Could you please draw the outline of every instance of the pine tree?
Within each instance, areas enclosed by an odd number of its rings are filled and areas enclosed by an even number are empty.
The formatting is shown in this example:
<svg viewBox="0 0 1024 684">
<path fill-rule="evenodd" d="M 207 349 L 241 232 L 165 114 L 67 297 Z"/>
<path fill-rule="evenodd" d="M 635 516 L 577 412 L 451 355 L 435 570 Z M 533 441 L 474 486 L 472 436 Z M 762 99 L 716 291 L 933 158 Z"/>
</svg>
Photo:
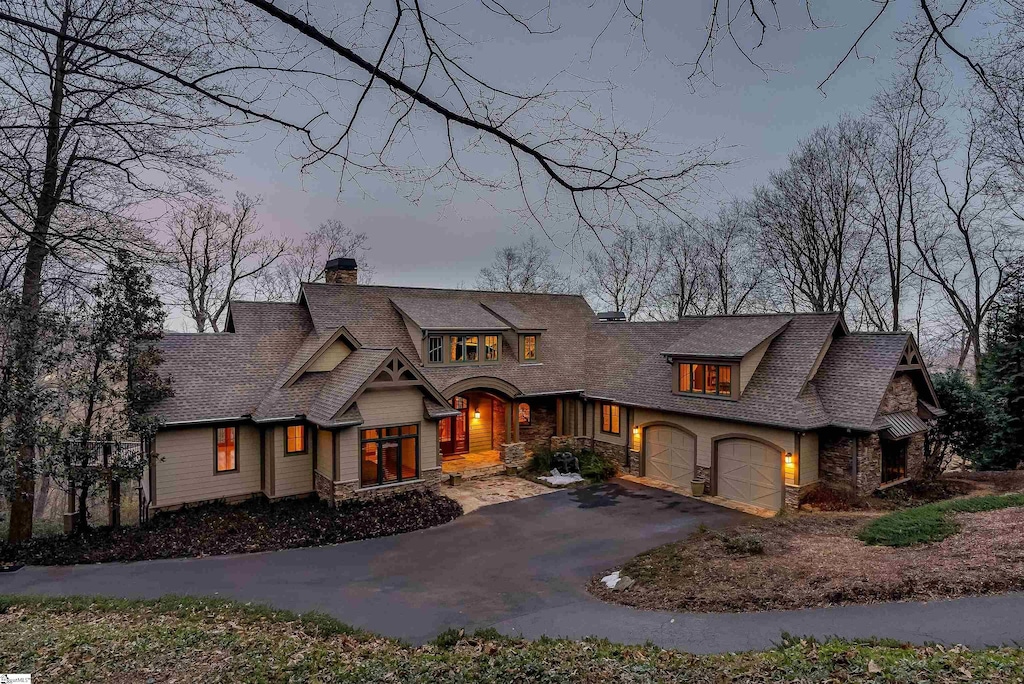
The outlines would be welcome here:
<svg viewBox="0 0 1024 684">
<path fill-rule="evenodd" d="M 1019 284 L 1001 298 L 989 318 L 986 330 L 986 348 L 980 371 L 981 388 L 988 396 L 993 409 L 992 422 L 992 438 L 977 465 L 983 469 L 1009 469 L 1017 467 L 1024 459 L 1022 448 L 1024 444 L 1024 284 Z"/>
</svg>

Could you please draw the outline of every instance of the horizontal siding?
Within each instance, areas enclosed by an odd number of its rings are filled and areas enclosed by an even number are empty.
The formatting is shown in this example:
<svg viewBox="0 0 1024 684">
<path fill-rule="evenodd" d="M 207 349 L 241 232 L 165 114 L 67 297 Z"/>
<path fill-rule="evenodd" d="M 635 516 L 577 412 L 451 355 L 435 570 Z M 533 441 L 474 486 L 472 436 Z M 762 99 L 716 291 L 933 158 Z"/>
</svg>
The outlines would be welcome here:
<svg viewBox="0 0 1024 684">
<path fill-rule="evenodd" d="M 156 464 L 156 506 L 160 507 L 246 495 L 260 491 L 260 459 L 259 430 L 254 426 L 242 424 L 238 438 L 237 455 L 239 468 L 238 472 L 214 474 L 214 427 L 187 428 L 159 431 L 155 439 L 155 448 L 158 458 Z"/>
<path fill-rule="evenodd" d="M 275 468 L 275 497 L 282 497 L 308 493 L 313 491 L 312 460 L 312 453 L 285 455 L 285 426 L 275 426 L 272 431 L 274 446 Z M 306 451 L 311 453 L 312 447 L 311 443 Z"/>
<path fill-rule="evenodd" d="M 492 412 L 491 399 L 488 395 L 472 393 L 468 395 L 469 405 L 469 451 L 474 452 L 484 452 L 492 449 L 492 437 L 491 426 Z M 476 411 L 480 411 L 480 419 L 473 417 Z"/>
<path fill-rule="evenodd" d="M 348 482 L 359 480 L 359 434 L 361 429 L 400 424 L 420 424 L 420 471 L 439 467 L 436 437 L 436 422 L 424 420 L 423 396 L 420 390 L 412 388 L 390 390 L 367 389 L 358 399 L 357 404 L 364 421 L 362 426 L 343 429 L 338 434 L 339 462 L 339 481 Z"/>
<path fill-rule="evenodd" d="M 306 372 L 324 372 L 332 370 L 346 358 L 350 355 L 351 350 L 345 342 L 337 340 L 325 350 L 323 354 L 308 368 Z"/>
</svg>

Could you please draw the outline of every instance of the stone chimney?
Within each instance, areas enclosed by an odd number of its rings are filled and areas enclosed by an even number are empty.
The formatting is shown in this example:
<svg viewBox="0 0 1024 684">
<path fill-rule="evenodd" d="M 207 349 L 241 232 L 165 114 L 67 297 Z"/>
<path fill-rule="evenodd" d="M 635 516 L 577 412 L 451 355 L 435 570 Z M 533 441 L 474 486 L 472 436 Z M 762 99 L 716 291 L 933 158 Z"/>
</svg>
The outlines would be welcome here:
<svg viewBox="0 0 1024 684">
<path fill-rule="evenodd" d="M 343 258 L 335 258 L 328 261 L 325 268 L 325 279 L 328 284 L 338 284 L 353 285 L 357 284 L 358 268 L 356 260 L 353 258 L 341 257 Z"/>
</svg>

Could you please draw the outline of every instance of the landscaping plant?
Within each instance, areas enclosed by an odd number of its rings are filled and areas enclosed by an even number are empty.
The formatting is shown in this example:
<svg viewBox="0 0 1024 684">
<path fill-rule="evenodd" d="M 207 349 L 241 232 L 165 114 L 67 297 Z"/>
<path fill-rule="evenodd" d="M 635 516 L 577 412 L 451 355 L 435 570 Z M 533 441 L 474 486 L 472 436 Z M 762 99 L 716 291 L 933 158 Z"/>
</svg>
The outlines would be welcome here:
<svg viewBox="0 0 1024 684">
<path fill-rule="evenodd" d="M 864 528 L 858 536 L 861 540 L 870 545 L 901 547 L 940 541 L 959 531 L 959 526 L 952 516 L 955 513 L 975 513 L 1024 506 L 1024 494 L 1007 494 L 965 498 L 939 502 L 894 512 L 875 519 Z"/>
</svg>

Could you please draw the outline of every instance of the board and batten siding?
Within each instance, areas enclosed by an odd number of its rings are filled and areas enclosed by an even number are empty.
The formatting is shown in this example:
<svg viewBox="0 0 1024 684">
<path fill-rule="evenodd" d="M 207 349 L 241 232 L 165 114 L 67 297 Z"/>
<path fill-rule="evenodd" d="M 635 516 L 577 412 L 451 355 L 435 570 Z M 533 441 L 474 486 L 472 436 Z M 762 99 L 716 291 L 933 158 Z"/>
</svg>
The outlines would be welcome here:
<svg viewBox="0 0 1024 684">
<path fill-rule="evenodd" d="M 306 453 L 286 455 L 285 442 L 286 427 L 282 425 L 276 425 L 268 432 L 268 437 L 273 443 L 274 473 L 274 498 L 278 498 L 309 493 L 313 491 L 312 458 L 312 439 L 308 439 Z"/>
<path fill-rule="evenodd" d="M 363 425 L 344 429 L 338 433 L 339 482 L 359 482 L 359 435 L 361 429 L 404 424 L 419 424 L 420 472 L 440 467 L 437 447 L 436 422 L 424 419 L 423 393 L 417 388 L 385 389 L 370 388 L 360 395 L 356 403 L 363 418 Z"/>
<path fill-rule="evenodd" d="M 238 471 L 215 474 L 215 426 L 159 430 L 154 440 L 154 449 L 157 455 L 155 466 L 156 494 L 154 505 L 159 508 L 189 503 L 236 497 L 260 492 L 260 436 L 257 426 L 242 424 L 239 429 L 237 451 Z"/>
<path fill-rule="evenodd" d="M 332 432 L 325 430 L 320 430 L 314 427 L 310 429 L 317 433 L 318 445 L 316 470 L 329 479 L 332 477 L 332 471 L 331 460 L 333 447 Z"/>
<path fill-rule="evenodd" d="M 819 453 L 818 434 L 814 432 L 801 433 L 800 440 L 799 462 L 800 472 L 800 484 L 805 485 L 817 482 L 819 478 L 818 468 L 819 460 Z"/>
</svg>

